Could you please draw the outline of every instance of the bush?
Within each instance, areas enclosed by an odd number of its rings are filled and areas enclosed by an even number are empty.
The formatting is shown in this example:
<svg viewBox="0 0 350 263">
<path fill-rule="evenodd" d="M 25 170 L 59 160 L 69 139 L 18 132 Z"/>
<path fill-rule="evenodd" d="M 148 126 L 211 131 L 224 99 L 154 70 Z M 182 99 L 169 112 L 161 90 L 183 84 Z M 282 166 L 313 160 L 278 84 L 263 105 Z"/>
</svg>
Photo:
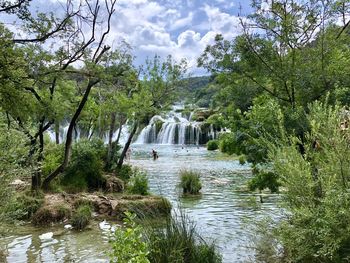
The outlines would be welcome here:
<svg viewBox="0 0 350 263">
<path fill-rule="evenodd" d="M 236 139 L 235 134 L 231 133 L 225 133 L 227 134 L 222 134 L 219 139 L 219 148 L 221 152 L 226 153 L 231 155 L 235 153 L 237 154 L 239 152 Z"/>
<path fill-rule="evenodd" d="M 262 165 L 258 166 L 254 166 L 253 171 L 252 170 L 254 177 L 248 181 L 248 187 L 250 191 L 254 191 L 258 189 L 260 191 L 264 190 L 265 189 L 269 189 L 272 193 L 276 193 L 278 192 L 281 185 L 279 176 L 273 171 L 271 166 L 269 165 Z"/>
<path fill-rule="evenodd" d="M 70 164 L 62 179 L 62 183 L 65 187 L 68 192 L 77 192 L 89 190 L 95 190 L 102 187 L 104 183 L 105 179 L 102 177 L 103 159 L 105 156 L 105 148 L 102 141 L 98 139 L 94 139 L 90 141 L 86 140 L 81 140 L 74 144 L 72 151 L 72 159 Z"/>
<path fill-rule="evenodd" d="M 185 171 L 181 171 L 180 174 L 181 179 L 180 186 L 182 187 L 184 195 L 185 194 L 198 194 L 202 187 L 202 185 L 200 181 L 200 174 L 194 171 L 190 171 L 184 170 Z"/>
<path fill-rule="evenodd" d="M 242 156 L 239 156 L 239 161 L 240 165 L 244 165 L 246 162 L 246 157 L 244 155 L 240 155 Z"/>
<path fill-rule="evenodd" d="M 308 119 L 311 128 L 302 142 L 298 137 L 285 135 L 278 142 L 277 146 L 271 142 L 269 146 L 270 157 L 273 164 L 274 172 L 279 175 L 279 179 L 286 190 L 283 197 L 282 207 L 284 211 L 285 217 L 278 221 L 275 232 L 275 237 L 279 245 L 283 249 L 285 262 L 336 263 L 349 261 L 350 239 L 349 223 L 350 219 L 350 196 L 349 192 L 350 176 L 350 161 L 349 148 L 350 130 L 345 127 L 341 127 L 341 122 L 346 121 L 342 116 L 343 110 L 337 106 L 331 107 L 317 102 L 310 105 Z M 304 151 L 299 150 L 302 144 Z M 283 134 L 288 133 L 284 129 Z"/>
<path fill-rule="evenodd" d="M 134 173 L 131 165 L 123 164 L 121 168 L 116 170 L 116 173 L 118 177 L 125 181 L 129 180 L 133 174 Z"/>
<path fill-rule="evenodd" d="M 175 215 L 167 219 L 163 228 L 160 228 L 159 225 L 150 224 L 145 232 L 145 236 L 150 252 L 148 256 L 149 261 L 153 263 L 175 262 L 188 263 L 220 263 L 222 260 L 214 245 L 206 243 L 204 239 L 197 233 L 194 223 L 189 220 L 182 212 L 179 217 Z"/>
<path fill-rule="evenodd" d="M 216 140 L 211 140 L 207 142 L 207 150 L 214 151 L 212 150 L 217 150 L 219 147 L 219 142 Z"/>
<path fill-rule="evenodd" d="M 38 192 L 28 192 L 24 193 L 20 193 L 16 195 L 13 199 L 6 203 L 2 210 L 2 216 L 4 219 L 19 220 L 27 220 L 31 218 L 37 211 L 41 207 L 44 202 L 43 195 Z"/>
<path fill-rule="evenodd" d="M 135 170 L 133 175 L 130 179 L 127 185 L 127 188 L 128 192 L 132 194 L 147 195 L 149 194 L 149 189 L 147 175 L 146 173 L 138 170 Z"/>
<path fill-rule="evenodd" d="M 112 245 L 112 251 L 110 254 L 110 262 L 115 263 L 150 263 L 147 257 L 149 253 L 148 247 L 147 243 L 143 241 L 143 228 L 135 223 L 135 215 L 125 212 L 126 216 L 124 220 L 124 228 L 117 228 L 114 234 L 110 240 L 110 242 Z"/>
<path fill-rule="evenodd" d="M 79 206 L 72 218 L 72 225 L 75 229 L 80 230 L 84 229 L 88 224 L 90 220 L 92 215 L 92 211 L 91 206 L 86 204 L 83 204 Z"/>
</svg>

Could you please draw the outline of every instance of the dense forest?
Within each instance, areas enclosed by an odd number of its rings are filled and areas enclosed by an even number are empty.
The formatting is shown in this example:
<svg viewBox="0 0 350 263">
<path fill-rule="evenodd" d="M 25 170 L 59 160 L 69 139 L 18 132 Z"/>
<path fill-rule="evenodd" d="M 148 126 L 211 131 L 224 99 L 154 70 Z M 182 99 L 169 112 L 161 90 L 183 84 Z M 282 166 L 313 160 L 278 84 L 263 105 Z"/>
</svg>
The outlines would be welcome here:
<svg viewBox="0 0 350 263">
<path fill-rule="evenodd" d="M 350 110 L 350 2 L 346 0 L 328 0 L 296 1 L 290 0 L 252 1 L 253 12 L 248 17 L 240 17 L 241 34 L 233 39 L 226 39 L 218 33 L 212 45 L 208 45 L 197 60 L 198 66 L 207 70 L 208 76 L 188 76 L 186 60 L 177 61 L 170 55 L 165 58 L 156 55 L 146 60 L 142 66 L 135 66 L 133 48 L 125 41 L 112 48 L 107 43 L 118 0 L 67 2 L 63 13 L 59 14 L 32 12 L 30 0 L 0 1 L 0 15 L 14 18 L 21 22 L 21 28 L 14 28 L 0 21 L 0 175 L 0 216 L 4 221 L 30 220 L 38 226 L 49 220 L 41 207 L 50 194 L 65 193 L 69 194 L 92 193 L 118 187 L 117 201 L 121 193 L 148 196 L 147 174 L 124 163 L 130 156 L 130 147 L 153 116 L 165 114 L 176 103 L 182 103 L 191 110 L 204 108 L 209 115 L 199 121 L 220 131 L 218 137 L 206 143 L 208 150 L 216 150 L 236 158 L 232 162 L 248 163 L 253 175 L 247 181 L 248 193 L 260 194 L 260 202 L 264 202 L 263 193 L 278 193 L 283 212 L 279 220 L 260 220 L 255 230 L 258 237 L 254 244 L 254 262 L 348 262 L 350 257 L 350 200 L 349 189 L 350 177 L 349 132 Z M 184 216 L 179 223 L 173 218 L 166 221 L 166 232 L 146 229 L 135 223 L 135 214 L 125 213 L 126 231 L 115 231 L 111 262 L 222 262 L 215 246 L 195 239 Z M 71 212 L 57 215 L 57 210 L 53 221 L 58 222 L 67 217 L 80 226 L 91 216 L 93 208 L 78 200 Z M 184 180 L 195 180 L 189 183 L 198 188 L 187 190 L 185 181 L 181 182 L 185 193 L 201 190 L 199 175 L 190 171 L 182 171 Z M 170 204 L 162 198 L 151 208 L 160 214 L 170 214 Z M 15 179 L 26 185 L 22 191 L 12 185 Z M 129 132 L 124 143 L 120 140 L 123 127 Z M 159 157 L 152 148 L 154 160 Z M 151 210 L 147 205 L 143 212 Z"/>
</svg>

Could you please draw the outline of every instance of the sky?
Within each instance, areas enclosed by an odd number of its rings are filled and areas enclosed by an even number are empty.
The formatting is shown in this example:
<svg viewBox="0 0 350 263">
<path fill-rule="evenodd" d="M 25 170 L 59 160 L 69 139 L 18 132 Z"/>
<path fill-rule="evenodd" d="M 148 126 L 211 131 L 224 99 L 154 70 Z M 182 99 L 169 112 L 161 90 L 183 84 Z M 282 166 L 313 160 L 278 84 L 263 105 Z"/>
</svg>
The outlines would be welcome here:
<svg viewBox="0 0 350 263">
<path fill-rule="evenodd" d="M 228 39 L 232 39 L 241 33 L 240 27 L 239 14 L 242 16 L 247 15 L 251 10 L 249 0 L 136 0 L 118 0 L 115 15 L 113 16 L 111 32 L 109 37 L 109 41 L 116 46 L 123 40 L 130 44 L 136 57 L 135 62 L 136 65 L 143 64 L 147 57 L 152 57 L 156 54 L 165 57 L 170 53 L 175 60 L 179 61 L 183 58 L 187 59 L 189 67 L 189 71 L 195 75 L 200 75 L 205 73 L 205 69 L 198 69 L 196 61 L 207 45 L 212 43 L 216 34 L 221 34 Z M 32 3 L 32 9 L 43 11 L 51 11 L 55 12 L 60 9 L 60 0 L 34 0 Z"/>
</svg>

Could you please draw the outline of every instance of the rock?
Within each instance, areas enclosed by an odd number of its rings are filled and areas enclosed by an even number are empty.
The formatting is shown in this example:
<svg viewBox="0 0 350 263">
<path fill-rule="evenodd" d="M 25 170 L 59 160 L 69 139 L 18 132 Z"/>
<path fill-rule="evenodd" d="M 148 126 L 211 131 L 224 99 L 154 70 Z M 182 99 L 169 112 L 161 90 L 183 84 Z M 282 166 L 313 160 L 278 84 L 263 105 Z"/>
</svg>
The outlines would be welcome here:
<svg viewBox="0 0 350 263">
<path fill-rule="evenodd" d="M 123 192 L 124 188 L 124 181 L 119 178 L 118 178 L 114 175 L 105 175 L 106 182 L 105 191 L 110 193 Z"/>
<path fill-rule="evenodd" d="M 71 224 L 68 224 L 64 226 L 64 230 L 65 229 L 69 230 L 73 228 Z"/>
<path fill-rule="evenodd" d="M 54 232 L 53 233 L 53 237 L 57 237 L 62 236 L 65 232 L 65 230 L 59 230 Z"/>
<path fill-rule="evenodd" d="M 19 191 L 23 190 L 29 186 L 30 185 L 26 182 L 19 179 L 17 179 L 15 180 L 9 184 L 10 186 L 16 190 L 20 190 Z"/>
<path fill-rule="evenodd" d="M 103 220 L 103 221 L 99 223 L 99 226 L 101 230 L 109 230 L 111 229 L 111 225 L 105 220 Z"/>
<path fill-rule="evenodd" d="M 45 233 L 41 235 L 39 235 L 39 238 L 42 240 L 52 239 L 53 235 L 53 232 L 47 232 L 49 233 Z"/>
</svg>

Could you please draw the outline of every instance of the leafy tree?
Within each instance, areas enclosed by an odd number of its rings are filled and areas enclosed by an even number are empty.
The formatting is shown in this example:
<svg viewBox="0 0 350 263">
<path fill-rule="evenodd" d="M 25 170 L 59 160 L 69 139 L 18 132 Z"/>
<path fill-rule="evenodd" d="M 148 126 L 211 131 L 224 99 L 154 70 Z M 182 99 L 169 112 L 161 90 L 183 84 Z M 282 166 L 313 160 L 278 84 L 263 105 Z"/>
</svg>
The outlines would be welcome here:
<svg viewBox="0 0 350 263">
<path fill-rule="evenodd" d="M 323 103 L 317 102 L 310 105 L 308 119 L 311 125 L 310 131 L 306 134 L 304 143 L 305 151 L 302 155 L 299 149 L 300 139 L 295 136 L 288 136 L 287 130 L 283 130 L 284 135 L 276 144 L 269 142 L 270 156 L 275 172 L 279 174 L 281 183 L 287 190 L 284 196 L 283 206 L 286 211 L 284 219 L 279 223 L 275 233 L 277 240 L 283 245 L 285 260 L 293 262 L 347 262 L 349 254 L 349 239 L 348 222 L 350 217 L 349 208 L 349 186 L 350 172 L 349 168 L 350 161 L 348 153 L 349 143 L 349 129 L 340 123 L 348 122 L 349 117 L 348 112 L 338 106 L 329 106 Z"/>
</svg>

